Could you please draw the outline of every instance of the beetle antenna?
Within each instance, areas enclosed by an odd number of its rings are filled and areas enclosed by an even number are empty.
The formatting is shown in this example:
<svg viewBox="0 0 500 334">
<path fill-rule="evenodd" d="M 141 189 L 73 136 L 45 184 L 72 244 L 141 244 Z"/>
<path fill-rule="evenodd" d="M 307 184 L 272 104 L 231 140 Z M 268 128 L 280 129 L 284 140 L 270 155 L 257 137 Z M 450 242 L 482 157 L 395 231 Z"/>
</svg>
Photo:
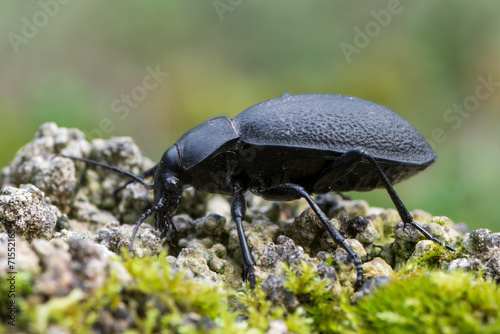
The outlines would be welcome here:
<svg viewBox="0 0 500 334">
<path fill-rule="evenodd" d="M 155 166 L 146 171 L 142 174 L 138 176 L 140 179 L 144 179 L 146 178 L 154 175 L 158 166 L 158 164 L 155 165 Z M 114 191 L 113 195 L 115 198 L 117 194 L 127 186 L 127 185 L 136 181 L 136 178 L 131 178 L 128 180 Z"/>
<path fill-rule="evenodd" d="M 141 216 L 139 219 L 136 223 L 134 227 L 130 241 L 129 247 L 128 249 L 129 253 L 132 252 L 133 244 L 134 241 L 139 228 L 142 224 L 143 222 L 148 216 L 157 211 L 162 207 L 163 207 L 164 203 L 163 197 L 161 197 L 157 205 L 149 209 L 143 214 Z"/>
<path fill-rule="evenodd" d="M 154 184 L 152 183 L 145 182 L 143 179 L 138 176 L 127 171 L 122 170 L 117 167 L 109 165 L 92 160 L 87 159 L 78 157 L 65 155 L 63 154 L 59 154 L 60 156 L 71 159 L 94 165 L 108 169 L 112 170 L 112 171 L 120 173 L 129 177 L 139 182 L 146 187 L 150 189 L 152 188 Z"/>
</svg>

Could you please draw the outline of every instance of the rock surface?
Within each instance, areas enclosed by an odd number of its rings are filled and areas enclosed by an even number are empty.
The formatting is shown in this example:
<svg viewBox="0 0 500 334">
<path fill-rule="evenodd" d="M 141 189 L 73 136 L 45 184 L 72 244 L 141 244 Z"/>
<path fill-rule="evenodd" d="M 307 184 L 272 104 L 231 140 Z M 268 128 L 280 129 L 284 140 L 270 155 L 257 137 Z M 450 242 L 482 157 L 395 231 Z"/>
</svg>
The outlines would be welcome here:
<svg viewBox="0 0 500 334">
<path fill-rule="evenodd" d="M 143 212 L 152 206 L 152 193 L 137 183 L 130 184 L 115 196 L 114 191 L 128 179 L 109 170 L 61 157 L 59 153 L 96 160 L 140 175 L 155 164 L 143 156 L 131 138 L 114 138 L 87 142 L 80 130 L 59 128 L 52 122 L 41 126 L 32 142 L 23 147 L 10 165 L 3 169 L 1 177 L 0 210 L 0 276 L 6 276 L 7 243 L 11 235 L 15 233 L 19 270 L 33 276 L 34 286 L 33 294 L 46 298 L 53 296 L 68 296 L 76 287 L 86 294 L 104 286 L 111 270 L 120 270 L 123 283 L 131 278 L 126 269 L 111 260 L 129 246 L 134 224 Z M 300 273 L 302 262 L 309 263 L 316 276 L 328 282 L 329 290 L 353 289 L 356 273 L 351 257 L 334 242 L 312 210 L 300 202 L 270 203 L 249 195 L 247 213 L 243 226 L 252 255 L 256 263 L 255 273 L 268 299 L 292 312 L 298 310 L 303 300 L 286 288 L 289 271 Z M 371 208 L 363 201 L 350 201 L 334 194 L 318 196 L 318 202 L 353 250 L 362 260 L 366 285 L 355 299 L 368 295 L 379 284 L 389 284 L 394 271 L 405 266 L 407 262 L 422 263 L 429 252 L 446 253 L 438 245 L 426 240 L 412 226 L 404 226 L 395 210 Z M 178 247 L 169 246 L 169 254 L 165 260 L 177 270 L 186 270 L 188 276 L 210 284 L 218 284 L 226 290 L 242 287 L 242 264 L 240 247 L 235 224 L 231 221 L 229 201 L 224 196 L 204 194 L 188 188 L 173 221 L 177 228 Z M 462 251 L 433 260 L 442 269 L 480 271 L 487 277 L 498 281 L 500 277 L 500 234 L 483 229 L 464 234 L 466 228 L 455 229 L 452 221 L 445 217 L 434 217 L 422 211 L 414 211 L 413 216 L 429 233 Z M 138 230 L 132 248 L 133 254 L 142 257 L 156 256 L 171 240 L 171 233 L 163 240 L 151 225 L 154 219 L 149 218 Z M 286 325 L 278 321 L 269 327 L 269 332 L 287 332 Z M 184 320 L 195 327 L 200 320 L 194 312 Z"/>
</svg>

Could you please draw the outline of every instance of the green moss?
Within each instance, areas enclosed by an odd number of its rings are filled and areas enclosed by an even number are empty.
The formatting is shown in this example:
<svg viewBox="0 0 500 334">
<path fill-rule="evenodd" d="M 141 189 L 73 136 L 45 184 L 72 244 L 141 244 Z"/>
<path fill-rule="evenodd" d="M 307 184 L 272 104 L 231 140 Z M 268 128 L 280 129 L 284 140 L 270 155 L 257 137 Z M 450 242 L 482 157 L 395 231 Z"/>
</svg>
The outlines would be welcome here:
<svg viewBox="0 0 500 334">
<path fill-rule="evenodd" d="M 475 274 L 459 272 L 425 272 L 418 270 L 408 276 L 394 279 L 392 283 L 381 288 L 368 297 L 363 298 L 354 305 L 351 301 L 351 293 L 344 291 L 335 294 L 328 289 L 328 284 L 312 274 L 312 265 L 303 264 L 300 271 L 289 270 L 289 281 L 285 284 L 287 289 L 299 296 L 307 296 L 307 298 L 299 298 L 301 302 L 300 313 L 300 323 L 303 327 L 301 332 L 308 332 L 351 333 L 495 333 L 500 331 L 500 291 L 494 283 L 476 278 Z M 245 302 L 260 306 L 260 308 L 249 309 L 249 319 L 261 324 L 260 329 L 264 330 L 269 318 L 290 317 L 279 307 L 272 307 L 269 301 L 266 301 L 262 291 L 258 288 L 252 299 L 247 298 Z"/>
<path fill-rule="evenodd" d="M 274 320 L 284 320 L 289 330 L 296 333 L 313 333 L 312 320 L 307 317 L 303 308 L 299 308 L 290 314 L 284 307 L 275 305 L 271 301 L 266 298 L 267 296 L 260 286 L 253 291 L 244 293 L 240 292 L 237 297 L 239 302 L 244 307 L 238 312 L 245 317 L 246 327 L 246 331 L 252 331 L 256 333 L 264 333 L 266 332 L 270 322 Z"/>
<path fill-rule="evenodd" d="M 319 277 L 313 265 L 303 261 L 299 266 L 297 271 L 287 267 L 284 269 L 288 276 L 288 279 L 285 283 L 285 287 L 291 292 L 301 298 L 303 301 L 305 296 L 308 301 L 315 303 L 319 301 L 329 299 L 331 296 L 331 282 L 328 281 Z"/>
<path fill-rule="evenodd" d="M 360 323 L 364 332 L 373 332 L 396 333 L 407 332 L 446 333 L 498 333 L 500 329 L 500 292 L 494 283 L 475 278 L 473 274 L 458 272 L 435 272 L 429 273 L 417 272 L 403 279 L 398 280 L 378 291 L 369 298 L 361 300 L 356 307 L 356 312 L 359 316 Z"/>
<path fill-rule="evenodd" d="M 500 292 L 496 285 L 469 273 L 433 271 L 427 262 L 446 253 L 441 247 L 437 247 L 415 262 L 410 274 L 399 272 L 393 281 L 353 304 L 351 291 L 338 291 L 332 288 L 331 282 L 318 276 L 313 265 L 305 262 L 293 268 L 285 268 L 286 278 L 284 289 L 295 295 L 301 304 L 292 311 L 271 301 L 260 285 L 251 291 L 246 283 L 240 291 L 223 292 L 217 285 L 189 278 L 181 272 L 174 272 L 166 260 L 166 252 L 162 252 L 159 257 L 131 258 L 125 251 L 123 259 L 117 259 L 130 275 L 130 279 L 125 279 L 116 271 L 112 270 L 106 285 L 89 296 L 75 288 L 68 296 L 47 300 L 31 295 L 32 278 L 19 276 L 17 301 L 21 311 L 18 315 L 18 330 L 35 333 L 43 333 L 52 325 L 63 327 L 74 333 L 89 333 L 98 328 L 102 331 L 109 326 L 115 326 L 125 333 L 266 333 L 272 320 L 281 320 L 285 322 L 290 332 L 301 333 L 474 333 L 491 333 L 500 332 Z M 5 296 L 6 286 L 4 282 L 0 284 L 1 296 Z"/>
<path fill-rule="evenodd" d="M 423 241 L 427 245 L 419 252 L 415 252 L 412 256 L 399 272 L 402 274 L 407 274 L 418 269 L 429 270 L 436 270 L 448 267 L 448 264 L 455 259 L 461 257 L 464 253 L 463 247 L 459 247 L 456 251 L 450 251 L 446 249 L 444 245 L 440 245 L 429 241 Z"/>
<path fill-rule="evenodd" d="M 29 273 L 23 272 L 18 272 L 15 276 L 15 288 L 14 295 L 12 295 L 11 284 L 7 279 L 11 277 L 9 275 L 0 278 L 0 306 L 0 319 L 2 319 L 2 323 L 0 323 L 0 333 L 4 329 L 9 318 L 9 311 L 6 306 L 9 305 L 11 300 L 15 300 L 16 312 L 16 326 L 28 323 L 27 311 L 28 304 L 26 300 L 33 290 L 33 278 Z"/>
<path fill-rule="evenodd" d="M 409 276 L 397 279 L 354 304 L 352 304 L 347 293 L 343 292 L 337 297 L 307 306 L 306 311 L 314 318 L 314 325 L 317 331 L 337 333 L 489 333 L 498 333 L 500 329 L 500 292 L 495 284 L 477 278 L 472 274 L 460 272 L 426 272 L 418 271 Z"/>
<path fill-rule="evenodd" d="M 166 252 L 162 252 L 158 257 L 132 258 L 125 252 L 124 260 L 120 260 L 133 279 L 128 283 L 123 285 L 116 271 L 111 271 L 106 285 L 88 297 L 78 289 L 73 290 L 70 295 L 60 298 L 53 298 L 47 302 L 33 301 L 26 310 L 27 318 L 21 325 L 27 327 L 30 332 L 45 333 L 49 325 L 54 324 L 67 328 L 73 333 L 85 333 L 92 332 L 93 327 L 104 327 L 113 322 L 128 322 L 134 326 L 127 333 L 157 333 L 182 332 L 187 333 L 200 330 L 206 330 L 210 333 L 210 327 L 216 328 L 218 324 L 228 325 L 229 330 L 236 325 L 235 320 L 237 315 L 228 311 L 226 300 L 228 295 L 217 286 L 186 278 L 182 272 L 173 272 L 165 260 Z M 192 324 L 183 324 L 183 315 L 193 311 L 201 317 L 200 326 L 208 328 L 192 328 Z M 109 316 L 107 320 L 102 318 L 103 313 Z"/>
</svg>

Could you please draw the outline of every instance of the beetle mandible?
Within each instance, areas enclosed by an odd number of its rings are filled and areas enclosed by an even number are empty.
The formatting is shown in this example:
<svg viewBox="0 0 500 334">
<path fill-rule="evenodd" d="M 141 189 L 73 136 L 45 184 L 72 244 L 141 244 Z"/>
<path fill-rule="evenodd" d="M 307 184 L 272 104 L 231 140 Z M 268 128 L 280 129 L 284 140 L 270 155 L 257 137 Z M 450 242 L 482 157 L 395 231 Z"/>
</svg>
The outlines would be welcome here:
<svg viewBox="0 0 500 334">
<path fill-rule="evenodd" d="M 246 109 L 233 119 L 223 116 L 209 119 L 186 133 L 164 153 L 159 163 L 140 177 L 127 173 L 132 178 L 128 183 L 138 181 L 154 189 L 154 205 L 141 216 L 135 226 L 130 245 L 130 250 L 138 228 L 147 216 L 154 214 L 156 227 L 165 235 L 171 225 L 174 229 L 172 239 L 176 239 L 177 229 L 171 217 L 178 205 L 185 187 L 190 186 L 212 193 L 232 195 L 231 210 L 232 218 L 236 224 L 243 260 L 243 278 L 249 281 L 251 287 L 255 287 L 254 260 L 249 249 L 242 225 L 245 214 L 244 192 L 249 191 L 267 200 L 286 201 L 304 198 L 319 218 L 335 242 L 349 254 L 357 269 L 357 285 L 361 285 L 363 272 L 359 258 L 346 243 L 344 238 L 333 225 L 311 197 L 313 193 L 320 194 L 332 191 L 366 191 L 383 187 L 387 190 L 404 224 L 413 226 L 427 238 L 439 243 L 444 244 L 414 221 L 392 186 L 420 172 L 434 162 L 436 154 L 417 130 L 399 115 L 384 107 L 373 102 L 349 96 L 321 94 L 297 95 L 286 95 L 263 102 Z M 155 175 L 153 184 L 145 183 L 142 178 Z M 84 159 L 77 159 L 121 171 L 115 168 Z M 445 245 L 449 250 L 455 250 L 450 245 Z"/>
</svg>

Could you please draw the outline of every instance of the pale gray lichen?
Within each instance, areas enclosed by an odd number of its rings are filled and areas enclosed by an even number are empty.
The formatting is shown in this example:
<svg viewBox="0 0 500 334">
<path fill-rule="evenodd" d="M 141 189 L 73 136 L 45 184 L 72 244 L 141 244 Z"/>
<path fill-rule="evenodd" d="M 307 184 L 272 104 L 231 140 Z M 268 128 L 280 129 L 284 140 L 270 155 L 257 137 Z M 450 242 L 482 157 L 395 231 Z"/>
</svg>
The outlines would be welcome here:
<svg viewBox="0 0 500 334">
<path fill-rule="evenodd" d="M 35 257 L 40 264 L 39 270 L 41 274 L 34 276 L 34 293 L 38 295 L 49 296 L 66 296 L 74 289 L 79 289 L 88 293 L 96 290 L 104 285 L 109 274 L 111 252 L 105 248 L 101 246 L 85 240 L 72 239 L 67 242 L 61 239 L 55 238 L 50 241 L 39 239 L 33 241 L 31 248 L 34 251 L 31 256 Z"/>
<path fill-rule="evenodd" d="M 58 128 L 55 123 L 45 123 L 38 130 L 33 141 L 21 148 L 14 159 L 11 164 L 3 169 L 0 183 L 2 187 L 9 186 L 18 186 L 29 183 L 35 185 L 51 198 L 53 204 L 58 206 L 62 213 L 68 213 L 70 209 L 69 206 L 76 190 L 77 186 L 76 170 L 74 165 L 70 160 L 54 155 L 57 152 L 79 156 L 86 156 L 90 150 L 90 144 L 84 139 L 84 135 L 80 130 L 74 129 Z"/>
<path fill-rule="evenodd" d="M 479 229 L 465 235 L 463 242 L 463 246 L 467 252 L 460 258 L 453 260 L 449 265 L 449 269 L 453 270 L 460 269 L 468 271 L 482 271 L 485 276 L 498 282 L 500 282 L 500 233 L 492 233 L 489 229 Z"/>
<path fill-rule="evenodd" d="M 62 214 L 55 206 L 50 204 L 50 201 L 40 189 L 31 184 L 21 185 L 21 188 L 7 187 L 0 190 L 0 220 L 2 223 L 0 226 L 0 232 L 5 232 L 12 230 L 24 238 L 29 241 L 39 238 L 52 239 L 58 219 L 62 219 Z"/>
</svg>

